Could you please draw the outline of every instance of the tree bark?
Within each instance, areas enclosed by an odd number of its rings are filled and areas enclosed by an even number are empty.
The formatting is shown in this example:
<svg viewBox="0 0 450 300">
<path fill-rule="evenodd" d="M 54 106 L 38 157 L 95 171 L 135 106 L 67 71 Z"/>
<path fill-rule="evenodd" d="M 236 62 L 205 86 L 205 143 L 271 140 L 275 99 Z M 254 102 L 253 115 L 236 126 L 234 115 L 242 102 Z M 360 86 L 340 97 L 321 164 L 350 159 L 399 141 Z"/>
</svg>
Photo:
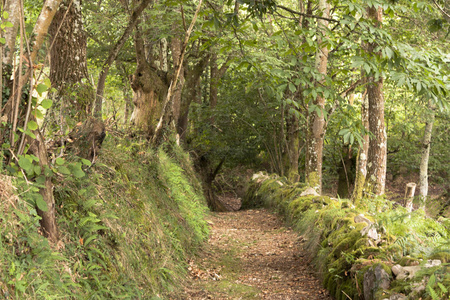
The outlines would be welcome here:
<svg viewBox="0 0 450 300">
<path fill-rule="evenodd" d="M 366 179 L 367 171 L 367 160 L 369 145 L 369 135 L 363 135 L 363 143 L 358 152 L 358 156 L 356 166 L 356 174 L 354 187 L 352 195 L 352 200 L 357 203 L 363 197 L 363 193 Z M 369 106 L 367 93 L 365 92 L 362 97 L 361 114 L 362 122 L 365 129 L 369 132 L 369 119 L 368 110 Z"/>
<path fill-rule="evenodd" d="M 135 43 L 137 62 L 137 67 L 135 72 L 132 76 L 131 82 L 131 86 L 134 92 L 133 101 L 135 107 L 131 119 L 136 128 L 146 133 L 149 137 L 153 136 L 157 120 L 160 114 L 161 108 L 161 104 L 167 92 L 168 86 L 166 79 L 166 73 L 158 71 L 151 61 L 147 61 L 145 53 L 144 45 L 141 34 L 140 29 L 137 27 L 135 37 Z"/>
<path fill-rule="evenodd" d="M 384 194 L 385 190 L 386 167 L 387 149 L 387 140 L 385 127 L 384 114 L 383 78 L 381 77 L 376 81 L 372 73 L 368 78 L 368 84 L 367 89 L 369 105 L 369 128 L 374 136 L 369 142 L 368 161 L 367 165 L 368 169 L 366 184 L 366 190 L 369 194 L 378 195 Z M 372 7 L 368 9 L 368 16 L 374 20 L 378 27 L 381 27 L 382 19 L 382 7 L 376 8 Z M 376 43 L 368 43 L 368 53 L 374 56 L 379 56 L 380 52 L 374 52 L 377 45 Z"/>
<path fill-rule="evenodd" d="M 4 65 L 8 65 L 12 68 L 16 39 L 19 26 L 20 18 L 19 7 L 20 9 L 20 4 L 19 0 L 6 0 L 4 7 L 4 11 L 8 12 L 9 17 L 6 21 L 10 22 L 14 25 L 12 27 L 8 27 L 4 29 L 4 37 L 6 41 L 5 45 L 0 45 L 3 49 L 3 53 L 2 60 Z"/>
<path fill-rule="evenodd" d="M 91 115 L 91 110 L 95 95 L 92 86 L 87 84 L 81 85 L 82 79 L 88 78 L 87 61 L 86 53 L 87 49 L 87 36 L 84 30 L 81 9 L 81 0 L 64 0 L 54 18 L 49 29 L 49 33 L 51 37 L 50 62 L 50 78 L 52 85 L 58 88 L 57 97 L 61 99 L 60 103 L 64 108 L 65 117 L 61 119 L 67 119 L 69 116 L 77 122 L 86 120 L 86 117 Z"/>
<path fill-rule="evenodd" d="M 101 119 L 102 113 L 102 105 L 106 79 L 109 69 L 120 51 L 135 27 L 138 21 L 140 16 L 144 10 L 153 0 L 142 0 L 138 7 L 134 10 L 131 16 L 127 27 L 121 37 L 110 51 L 109 55 L 104 64 L 99 76 L 96 93 L 94 113 L 94 117 Z"/>
<path fill-rule="evenodd" d="M 432 131 L 434 123 L 435 115 L 435 108 L 430 100 L 428 104 L 429 113 L 428 114 L 426 123 L 425 128 L 423 141 L 422 146 L 421 160 L 420 167 L 419 193 L 420 201 L 420 208 L 425 210 L 426 201 L 428 194 L 428 165 L 431 146 Z"/>
<path fill-rule="evenodd" d="M 171 82 L 166 98 L 162 107 L 161 115 L 155 130 L 152 140 L 152 144 L 156 145 L 159 144 L 162 138 L 164 128 L 167 124 L 168 117 L 170 114 L 170 104 L 172 100 L 172 96 L 178 83 L 179 78 L 182 66 L 184 62 L 184 58 L 186 50 L 187 45 L 194 26 L 199 12 L 202 4 L 202 0 L 200 0 L 198 4 L 192 20 L 190 25 L 185 34 L 185 38 L 181 48 L 181 51 L 179 61 L 180 63 L 178 67 L 175 71 L 175 75 Z"/>
<path fill-rule="evenodd" d="M 313 188 L 320 194 L 322 191 L 322 167 L 323 155 L 324 127 L 325 123 L 324 118 L 324 114 L 325 98 L 319 95 L 314 100 L 314 105 L 318 107 L 321 111 L 320 113 L 314 111 L 308 115 L 307 143 L 306 152 L 305 180 L 308 185 Z M 328 55 L 328 49 L 326 46 L 319 49 L 316 55 L 316 65 L 317 71 L 325 76 L 327 71 Z M 326 30 L 329 22 L 323 19 L 318 19 L 318 30 L 320 33 L 318 36 L 318 44 L 322 44 L 322 36 L 326 36 Z M 319 9 L 324 13 L 322 14 L 325 18 L 329 18 L 330 4 L 325 0 L 319 0 Z M 321 84 L 325 81 L 323 79 L 317 84 Z"/>
<path fill-rule="evenodd" d="M 52 47 L 50 53 L 50 78 L 52 83 L 59 87 L 63 84 L 71 85 L 80 81 L 84 78 L 88 78 L 86 54 L 87 41 L 87 37 L 83 27 L 81 11 L 81 0 L 64 0 L 50 25 L 49 32 L 52 41 L 51 43 Z"/>
</svg>

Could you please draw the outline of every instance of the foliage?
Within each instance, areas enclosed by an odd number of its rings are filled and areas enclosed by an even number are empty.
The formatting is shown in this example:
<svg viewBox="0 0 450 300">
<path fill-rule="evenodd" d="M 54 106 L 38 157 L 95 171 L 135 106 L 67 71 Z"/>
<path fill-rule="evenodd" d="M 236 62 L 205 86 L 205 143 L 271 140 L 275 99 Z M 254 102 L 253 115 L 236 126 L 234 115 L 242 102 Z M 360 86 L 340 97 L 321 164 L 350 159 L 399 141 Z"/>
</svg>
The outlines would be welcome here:
<svg viewBox="0 0 450 300">
<path fill-rule="evenodd" d="M 421 210 L 409 214 L 403 207 L 394 207 L 390 201 L 382 198 L 376 199 L 365 199 L 357 208 L 350 200 L 342 200 L 321 196 L 299 196 L 306 188 L 293 184 L 278 176 L 259 173 L 254 176 L 249 186 L 246 203 L 262 201 L 265 206 L 276 207 L 304 237 L 306 241 L 305 247 L 308 251 L 307 256 L 311 258 L 322 276 L 325 286 L 336 299 L 346 299 L 347 295 L 354 299 L 360 298 L 365 293 L 362 289 L 364 275 L 369 268 L 378 264 L 392 277 L 391 267 L 396 264 L 404 265 L 404 261 L 422 261 L 421 266 L 429 259 L 441 259 L 442 265 L 430 268 L 423 267 L 411 281 L 393 280 L 390 285 L 397 292 L 409 293 L 414 285 L 423 281 L 427 283 L 426 294 L 411 293 L 411 299 L 422 296 L 422 299 L 443 299 L 435 297 L 447 297 L 450 285 L 447 274 L 448 263 L 448 237 L 450 233 L 443 220 L 439 222 L 426 216 Z M 362 234 L 362 230 L 371 226 L 380 234 L 376 241 Z M 355 223 L 355 216 L 364 215 L 369 221 Z M 393 291 L 383 290 L 387 294 Z"/>
<path fill-rule="evenodd" d="M 187 257 L 195 253 L 209 233 L 203 217 L 205 212 L 204 200 L 195 177 L 188 176 L 179 163 L 193 170 L 186 155 L 176 145 L 169 154 L 160 149 L 157 153 L 138 140 L 129 140 L 108 135 L 102 150 L 104 154 L 94 166 L 86 164 L 82 167 L 83 176 L 70 175 L 66 176 L 55 175 L 55 195 L 57 207 L 58 225 L 62 238 L 55 246 L 38 233 L 39 219 L 33 206 L 26 203 L 32 199 L 31 189 L 11 200 L 2 197 L 0 264 L 5 271 L 1 273 L 1 290 L 4 296 L 11 296 L 15 298 L 32 298 L 53 299 L 70 295 L 80 299 L 131 298 L 150 298 L 164 295 L 185 278 Z M 54 173 L 59 175 L 62 165 L 71 170 L 70 164 L 57 159 Z M 27 186 L 22 179 L 16 177 L 15 184 L 19 191 Z M 66 158 L 76 166 L 78 160 Z"/>
</svg>

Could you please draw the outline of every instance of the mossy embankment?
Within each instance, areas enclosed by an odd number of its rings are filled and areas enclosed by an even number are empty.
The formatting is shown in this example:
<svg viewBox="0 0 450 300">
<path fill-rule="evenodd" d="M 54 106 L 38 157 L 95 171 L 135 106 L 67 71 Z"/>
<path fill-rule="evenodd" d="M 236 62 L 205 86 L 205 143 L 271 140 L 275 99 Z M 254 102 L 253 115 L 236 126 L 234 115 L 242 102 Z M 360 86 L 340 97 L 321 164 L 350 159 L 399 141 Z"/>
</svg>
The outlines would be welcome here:
<svg viewBox="0 0 450 300">
<path fill-rule="evenodd" d="M 178 146 L 164 145 L 158 149 L 149 148 L 147 142 L 107 136 L 97 162 L 91 167 L 84 169 L 85 176 L 81 178 L 58 175 L 54 176 L 54 193 L 57 206 L 57 220 L 61 240 L 56 244 L 51 244 L 39 234 L 39 224 L 35 209 L 26 202 L 26 189 L 22 180 L 17 192 L 13 193 L 14 178 L 4 176 L 0 220 L 0 298 L 11 299 L 53 299 L 60 298 L 83 299 L 164 299 L 167 293 L 180 286 L 187 276 L 187 258 L 194 254 L 208 236 L 208 229 L 204 216 L 207 209 L 200 184 L 197 179 L 188 156 Z M 64 157 L 68 160 L 76 158 Z"/>
<path fill-rule="evenodd" d="M 357 205 L 346 199 L 336 199 L 325 196 L 319 196 L 307 191 L 308 187 L 300 183 L 293 184 L 278 176 L 259 173 L 254 176 L 250 183 L 242 207 L 262 206 L 273 207 L 286 217 L 289 223 L 307 239 L 308 256 L 321 275 L 324 285 L 336 299 L 449 299 L 450 275 L 448 271 L 450 259 L 449 235 L 450 221 L 443 218 L 436 220 L 427 217 L 420 210 L 409 213 L 401 206 L 394 206 L 391 201 L 380 198 L 364 199 Z"/>
</svg>

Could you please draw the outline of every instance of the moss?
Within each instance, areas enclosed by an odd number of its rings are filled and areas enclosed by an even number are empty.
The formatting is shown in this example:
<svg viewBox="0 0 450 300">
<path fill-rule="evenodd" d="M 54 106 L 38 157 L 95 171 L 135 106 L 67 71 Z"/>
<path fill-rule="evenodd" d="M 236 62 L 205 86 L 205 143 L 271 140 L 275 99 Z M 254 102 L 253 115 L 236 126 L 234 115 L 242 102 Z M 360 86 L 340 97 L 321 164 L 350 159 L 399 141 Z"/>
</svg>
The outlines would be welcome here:
<svg viewBox="0 0 450 300">
<path fill-rule="evenodd" d="M 450 261 L 450 252 L 446 251 L 442 251 L 440 252 L 436 252 L 429 256 L 429 259 L 435 259 L 439 260 L 443 263 L 449 263 Z"/>
<path fill-rule="evenodd" d="M 408 257 L 410 256 L 407 256 L 403 257 L 396 263 L 402 266 L 411 266 L 418 265 L 420 264 L 420 260 L 416 258 Z"/>
</svg>

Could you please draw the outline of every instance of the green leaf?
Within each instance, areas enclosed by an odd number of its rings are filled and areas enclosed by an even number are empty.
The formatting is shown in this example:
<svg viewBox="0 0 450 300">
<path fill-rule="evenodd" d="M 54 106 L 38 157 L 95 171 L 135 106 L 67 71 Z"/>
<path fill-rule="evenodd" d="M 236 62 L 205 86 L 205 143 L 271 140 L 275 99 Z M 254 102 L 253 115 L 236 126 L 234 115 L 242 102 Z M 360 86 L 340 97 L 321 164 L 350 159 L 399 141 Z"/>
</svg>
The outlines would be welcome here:
<svg viewBox="0 0 450 300">
<path fill-rule="evenodd" d="M 6 39 L 2 37 L 1 39 L 0 37 L 0 43 L 4 45 L 6 43 Z"/>
<path fill-rule="evenodd" d="M 9 17 L 9 13 L 7 11 L 3 11 L 2 17 L 4 18 L 2 19 L 8 19 Z"/>
<path fill-rule="evenodd" d="M 31 137 L 32 139 L 36 139 L 36 137 L 34 133 L 28 129 L 25 131 L 25 134 Z"/>
<path fill-rule="evenodd" d="M 2 24 L 7 28 L 11 28 L 15 26 L 10 22 L 6 22 Z"/>
<path fill-rule="evenodd" d="M 34 173 L 39 176 L 41 173 L 41 167 L 37 165 L 35 165 L 34 168 Z"/>
<path fill-rule="evenodd" d="M 85 173 L 80 169 L 76 169 L 73 171 L 73 175 L 78 178 L 81 178 L 85 176 Z"/>
<path fill-rule="evenodd" d="M 44 212 L 48 211 L 48 207 L 46 202 L 44 200 L 41 194 L 35 194 L 35 201 L 37 208 Z"/>
<path fill-rule="evenodd" d="M 59 166 L 58 168 L 58 172 L 59 172 L 65 175 L 70 175 L 71 173 L 69 169 L 65 166 Z"/>
<path fill-rule="evenodd" d="M 59 157 L 58 158 L 57 157 L 55 161 L 56 163 L 56 164 L 60 166 L 64 165 L 65 161 L 63 158 Z"/>
<path fill-rule="evenodd" d="M 32 166 L 32 161 L 30 160 L 26 157 L 22 156 L 19 160 L 18 163 L 21 168 L 26 171 L 30 170 L 31 169 L 33 165 Z"/>
<path fill-rule="evenodd" d="M 289 82 L 289 89 L 293 94 L 296 90 L 296 88 L 293 83 Z"/>
<path fill-rule="evenodd" d="M 34 130 L 38 129 L 38 124 L 34 121 L 29 121 L 27 125 L 27 128 L 30 130 Z"/>
<path fill-rule="evenodd" d="M 36 88 L 36 90 L 41 97 L 42 95 L 42 93 L 46 92 L 48 88 L 49 87 L 45 84 L 41 84 L 43 83 L 39 84 Z"/>
<path fill-rule="evenodd" d="M 53 102 L 52 100 L 48 99 L 44 99 L 40 104 L 44 109 L 48 109 L 52 106 Z"/>
<path fill-rule="evenodd" d="M 43 119 L 44 117 L 44 116 L 40 110 L 38 109 L 34 109 L 36 110 L 33 110 L 32 114 L 38 119 Z"/>
</svg>

